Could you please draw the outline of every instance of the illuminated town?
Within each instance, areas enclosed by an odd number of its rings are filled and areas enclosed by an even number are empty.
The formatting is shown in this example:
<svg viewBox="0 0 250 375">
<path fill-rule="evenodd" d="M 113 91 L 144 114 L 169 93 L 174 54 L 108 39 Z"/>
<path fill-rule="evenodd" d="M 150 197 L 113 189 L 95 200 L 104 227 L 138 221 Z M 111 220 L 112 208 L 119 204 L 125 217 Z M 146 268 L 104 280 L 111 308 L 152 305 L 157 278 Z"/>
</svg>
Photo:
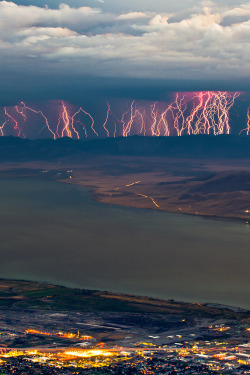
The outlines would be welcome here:
<svg viewBox="0 0 250 375">
<path fill-rule="evenodd" d="M 213 304 L 183 303 L 172 301 L 155 300 L 151 298 L 84 290 L 71 289 L 44 284 L 10 281 L 2 281 L 1 284 L 6 306 L 0 309 L 0 374 L 152 374 L 250 374 L 250 318 L 248 310 Z M 77 298 L 77 304 L 68 306 L 67 299 Z"/>
<path fill-rule="evenodd" d="M 3 374 L 28 374 L 32 363 L 32 371 L 38 371 L 42 374 L 50 373 L 71 374 L 96 374 L 98 368 L 98 373 L 123 374 L 137 373 L 142 374 L 153 374 L 157 373 L 172 374 L 176 373 L 187 374 L 250 374 L 250 341 L 239 345 L 232 339 L 225 339 L 196 340 L 192 339 L 198 334 L 189 334 L 191 340 L 183 339 L 181 335 L 163 337 L 159 336 L 148 336 L 148 342 L 129 343 L 130 347 L 124 347 L 119 345 L 113 346 L 98 343 L 92 338 L 80 344 L 89 348 L 83 349 L 76 344 L 65 348 L 50 348 L 18 349 L 2 348 L 0 355 L 0 368 Z M 203 328 L 202 335 L 208 334 L 212 332 L 226 332 L 237 327 L 209 326 L 207 330 Z M 21 334 L 5 332 L 1 332 L 1 341 L 15 337 L 22 337 Z M 49 334 L 43 332 L 27 330 L 26 335 L 40 336 Z M 67 338 L 82 339 L 73 333 L 59 336 Z M 51 335 L 57 337 L 57 333 Z"/>
</svg>

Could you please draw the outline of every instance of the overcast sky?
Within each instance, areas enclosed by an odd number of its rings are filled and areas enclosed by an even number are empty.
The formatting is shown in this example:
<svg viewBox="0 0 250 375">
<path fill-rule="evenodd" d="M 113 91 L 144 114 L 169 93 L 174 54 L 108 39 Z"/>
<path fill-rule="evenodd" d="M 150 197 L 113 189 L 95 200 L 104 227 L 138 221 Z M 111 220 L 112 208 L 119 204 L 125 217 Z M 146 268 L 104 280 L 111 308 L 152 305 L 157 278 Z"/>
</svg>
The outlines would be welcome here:
<svg viewBox="0 0 250 375">
<path fill-rule="evenodd" d="M 76 98 L 91 93 L 134 96 L 156 96 L 168 90 L 225 89 L 239 90 L 248 89 L 250 64 L 250 3 L 237 0 L 198 1 L 192 0 L 80 0 L 60 1 L 56 0 L 36 1 L 23 0 L 14 2 L 8 1 L 0 1 L 0 72 L 1 76 L 0 101 L 10 101 L 19 100 L 23 96 L 31 97 L 35 100 L 55 98 Z"/>
</svg>

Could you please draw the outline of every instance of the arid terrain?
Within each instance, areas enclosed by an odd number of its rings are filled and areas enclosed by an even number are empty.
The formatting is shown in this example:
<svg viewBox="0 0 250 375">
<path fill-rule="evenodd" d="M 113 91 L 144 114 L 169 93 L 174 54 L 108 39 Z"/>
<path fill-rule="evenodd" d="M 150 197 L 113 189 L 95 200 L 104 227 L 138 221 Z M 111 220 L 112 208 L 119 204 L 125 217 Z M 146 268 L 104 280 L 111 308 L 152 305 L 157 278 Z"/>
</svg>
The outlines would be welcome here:
<svg viewBox="0 0 250 375">
<path fill-rule="evenodd" d="M 57 161 L 46 162 L 40 161 L 36 162 L 4 163 L 0 164 L 0 177 L 36 176 L 55 179 L 62 182 L 80 185 L 90 189 L 93 199 L 109 204 L 120 205 L 148 209 L 153 209 L 181 214 L 191 214 L 230 219 L 239 219 L 247 223 L 250 219 L 250 164 L 248 159 L 199 159 L 199 161 L 192 159 L 161 157 L 131 156 L 115 156 L 103 155 L 93 156 L 88 154 L 80 161 L 71 160 L 67 157 Z"/>
</svg>

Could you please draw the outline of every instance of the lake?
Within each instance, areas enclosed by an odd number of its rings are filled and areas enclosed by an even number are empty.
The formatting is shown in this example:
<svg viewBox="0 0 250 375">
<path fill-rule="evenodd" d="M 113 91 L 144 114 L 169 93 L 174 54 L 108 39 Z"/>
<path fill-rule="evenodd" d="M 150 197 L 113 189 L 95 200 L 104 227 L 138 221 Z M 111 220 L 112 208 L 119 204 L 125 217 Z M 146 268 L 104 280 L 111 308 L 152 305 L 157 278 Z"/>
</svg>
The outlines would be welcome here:
<svg viewBox="0 0 250 375">
<path fill-rule="evenodd" d="M 0 260 L 0 277 L 44 281 L 75 287 L 103 290 L 195 302 L 214 302 L 246 308 L 250 308 L 250 226 L 237 222 L 205 219 L 200 217 L 173 214 L 157 211 L 106 205 L 91 200 L 91 195 L 85 188 L 37 178 L 0 179 Z"/>
</svg>

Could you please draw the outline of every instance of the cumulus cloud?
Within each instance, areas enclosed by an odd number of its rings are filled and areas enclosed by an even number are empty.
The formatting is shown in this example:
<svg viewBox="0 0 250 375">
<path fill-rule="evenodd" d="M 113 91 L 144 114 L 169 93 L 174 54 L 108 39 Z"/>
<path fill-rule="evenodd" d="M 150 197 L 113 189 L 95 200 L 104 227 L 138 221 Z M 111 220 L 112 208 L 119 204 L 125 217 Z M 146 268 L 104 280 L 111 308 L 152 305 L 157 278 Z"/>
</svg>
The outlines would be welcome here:
<svg viewBox="0 0 250 375">
<path fill-rule="evenodd" d="M 41 26 L 50 27 L 67 27 L 76 30 L 83 31 L 91 27 L 101 24 L 103 25 L 112 21 L 114 16 L 110 14 L 104 14 L 98 9 L 88 7 L 72 8 L 68 5 L 61 3 L 58 9 L 51 9 L 46 6 L 42 8 L 33 5 L 27 6 L 18 5 L 12 2 L 0 1 L 0 27 L 9 29 L 7 30 L 29 27 L 37 27 Z"/>
<path fill-rule="evenodd" d="M 31 58 L 42 66 L 56 61 L 58 70 L 66 69 L 74 65 L 74 72 L 83 75 L 119 76 L 175 78 L 194 78 L 204 76 L 210 78 L 239 76 L 244 77 L 249 75 L 250 51 L 249 53 L 250 21 L 244 19 L 250 15 L 250 3 L 230 7 L 222 6 L 210 1 L 204 1 L 188 10 L 177 12 L 147 12 L 139 11 L 123 13 L 106 12 L 98 8 L 82 6 L 75 8 L 66 4 L 60 4 L 57 8 L 41 7 L 33 5 L 27 6 L 7 1 L 0 1 L 0 52 L 3 64 L 11 62 L 17 69 L 21 69 L 20 59 L 27 67 Z M 229 18 L 235 22 L 228 22 Z"/>
<path fill-rule="evenodd" d="M 232 17 L 247 16 L 245 15 L 249 16 L 250 14 L 250 3 L 245 3 L 247 4 L 242 4 L 241 6 L 232 8 L 227 10 L 223 12 L 223 17 L 228 17 L 228 16 Z"/>
<path fill-rule="evenodd" d="M 129 12 L 131 13 L 121 14 L 118 16 L 117 17 L 118 20 L 132 20 L 142 18 L 147 18 L 147 15 L 143 12 Z"/>
</svg>

